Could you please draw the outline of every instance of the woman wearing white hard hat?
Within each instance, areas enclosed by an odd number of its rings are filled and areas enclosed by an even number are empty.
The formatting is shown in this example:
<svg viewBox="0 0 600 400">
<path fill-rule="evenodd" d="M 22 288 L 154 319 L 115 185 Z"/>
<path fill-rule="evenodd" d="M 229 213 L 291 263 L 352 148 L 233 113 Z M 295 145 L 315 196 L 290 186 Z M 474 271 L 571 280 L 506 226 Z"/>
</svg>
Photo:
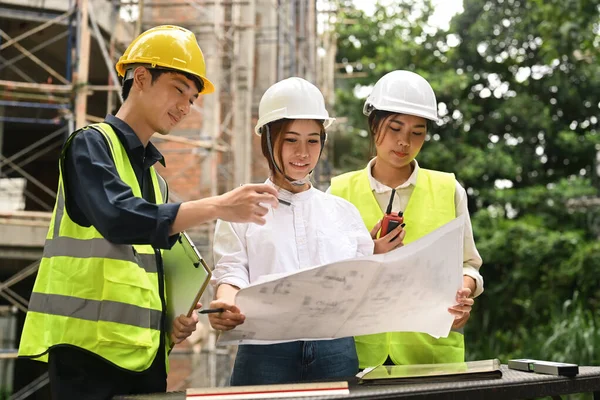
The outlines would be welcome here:
<svg viewBox="0 0 600 400">
<path fill-rule="evenodd" d="M 365 169 L 344 174 L 333 179 L 329 192 L 348 200 L 358 208 L 375 241 L 375 253 L 385 252 L 390 249 L 414 241 L 459 216 L 465 214 L 463 280 L 463 288 L 456 293 L 457 304 L 448 310 L 456 317 L 452 330 L 447 338 L 436 339 L 426 334 L 409 332 L 376 334 L 355 338 L 360 368 L 386 364 L 418 364 L 456 362 L 464 362 L 464 343 L 462 329 L 468 319 L 474 298 L 483 292 L 483 280 L 479 272 L 482 261 L 475 246 L 467 206 L 466 192 L 451 173 L 428 170 L 420 167 L 416 159 L 423 145 L 431 123 L 437 121 L 437 104 L 434 92 L 430 85 L 423 77 L 410 71 L 396 70 L 385 75 L 376 83 L 364 106 L 363 112 L 368 118 L 368 123 L 376 154 Z M 393 214 L 403 216 L 405 226 L 401 243 L 398 243 L 398 233 L 377 236 L 381 228 L 381 221 L 391 202 Z"/>
<path fill-rule="evenodd" d="M 356 208 L 344 199 L 321 192 L 310 184 L 309 176 L 319 160 L 326 138 L 325 129 L 334 121 L 327 112 L 321 92 L 312 84 L 302 78 L 289 78 L 276 83 L 267 90 L 260 101 L 258 122 L 254 131 L 261 136 L 262 151 L 271 172 L 267 183 L 278 188 L 281 204 L 275 209 L 269 207 L 265 226 L 219 221 L 216 227 L 214 246 L 215 266 L 212 283 L 216 286 L 216 300 L 211 303 L 211 308 L 222 308 L 227 311 L 209 316 L 210 324 L 217 330 L 229 330 L 244 322 L 243 310 L 235 306 L 234 295 L 242 288 L 268 275 L 286 273 L 346 259 L 373 254 L 373 241 Z M 353 337 L 331 340 L 243 344 L 239 346 L 231 380 L 232 385 L 248 385 L 286 383 L 353 376 L 358 372 L 358 362 Z"/>
</svg>

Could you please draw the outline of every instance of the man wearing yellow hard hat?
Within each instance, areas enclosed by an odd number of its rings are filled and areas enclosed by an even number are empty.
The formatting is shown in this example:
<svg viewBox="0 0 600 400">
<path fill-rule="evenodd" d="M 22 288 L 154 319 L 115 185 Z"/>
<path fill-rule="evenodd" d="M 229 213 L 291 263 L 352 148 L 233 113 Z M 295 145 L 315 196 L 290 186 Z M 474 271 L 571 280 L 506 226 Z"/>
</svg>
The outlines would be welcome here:
<svg viewBox="0 0 600 400">
<path fill-rule="evenodd" d="M 58 399 L 108 399 L 115 395 L 165 391 L 169 348 L 187 338 L 195 329 L 198 318 L 181 316 L 173 321 L 166 321 L 163 271 L 161 249 L 169 249 L 183 230 L 217 218 L 226 221 L 264 223 L 265 208 L 258 203 L 277 205 L 276 190 L 267 185 L 245 185 L 223 195 L 184 203 L 167 203 L 167 185 L 152 166 L 157 162 L 164 164 L 164 158 L 149 140 L 155 132 L 166 135 L 184 118 L 199 95 L 214 92 L 214 85 L 206 78 L 204 57 L 192 32 L 176 26 L 159 26 L 145 32 L 133 41 L 115 66 L 123 81 L 123 104 L 115 115 L 108 115 L 103 123 L 91 125 L 73 133 L 65 143 L 59 162 L 59 182 L 56 202 L 38 274 L 30 301 L 18 355 L 48 363 L 52 397 Z M 166 326 L 172 323 L 172 333 L 168 337 Z"/>
</svg>

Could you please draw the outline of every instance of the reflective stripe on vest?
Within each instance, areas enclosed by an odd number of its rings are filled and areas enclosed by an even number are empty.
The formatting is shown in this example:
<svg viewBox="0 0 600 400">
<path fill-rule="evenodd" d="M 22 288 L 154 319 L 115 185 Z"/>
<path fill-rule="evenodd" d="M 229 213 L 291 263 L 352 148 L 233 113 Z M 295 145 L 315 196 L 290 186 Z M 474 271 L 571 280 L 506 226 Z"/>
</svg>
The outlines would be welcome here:
<svg viewBox="0 0 600 400">
<path fill-rule="evenodd" d="M 360 336 L 355 338 L 360 367 L 364 368 L 383 364 L 389 355 L 396 364 L 420 364 L 464 361 L 464 339 L 462 334 L 453 330 L 447 338 L 436 339 L 426 334 L 410 332 L 399 332 Z M 427 234 L 455 218 L 455 175 L 420 168 L 417 177 L 417 181 L 404 213 L 404 221 L 406 225 L 406 235 L 403 243 L 409 243 Z M 366 226 L 370 230 L 384 215 L 382 210 L 373 193 L 368 176 L 368 171 L 366 169 L 348 173 L 332 179 L 330 192 L 351 202 L 357 207 Z"/>
<path fill-rule="evenodd" d="M 103 321 L 112 322 L 129 325 L 142 328 L 160 330 L 161 315 L 161 311 L 143 308 L 135 305 L 122 303 L 111 301 L 102 301 L 92 300 L 69 296 L 52 294 L 32 293 L 27 311 L 70 317 L 92 321 Z"/>
<path fill-rule="evenodd" d="M 138 254 L 134 252 L 132 246 L 128 245 L 115 245 L 103 239 L 93 239 L 81 240 L 72 238 L 58 237 L 59 238 L 47 240 L 44 247 L 43 258 L 58 257 L 89 258 L 100 258 L 127 261 L 137 264 L 147 272 L 152 273 L 157 273 L 156 254 Z"/>
<path fill-rule="evenodd" d="M 59 166 L 59 184 L 55 206 L 47 237 L 42 259 L 31 298 L 19 349 L 19 355 L 47 362 L 47 351 L 55 345 L 70 345 L 82 348 L 98 355 L 121 368 L 133 371 L 143 371 L 150 366 L 159 347 L 163 315 L 162 302 L 159 293 L 157 258 L 155 251 L 150 245 L 120 245 L 109 242 L 93 226 L 87 227 L 81 226 L 72 221 L 65 206 L 63 171 L 64 154 L 74 136 L 82 131 L 71 135 L 64 147 Z M 109 124 L 91 125 L 104 136 L 119 176 L 129 186 L 136 197 L 142 197 L 140 187 L 125 149 Z M 150 171 L 156 203 L 161 205 L 166 197 L 153 167 Z"/>
<path fill-rule="evenodd" d="M 95 238 L 83 240 L 75 238 L 58 236 L 58 232 L 62 219 L 65 203 L 62 185 L 57 192 L 57 209 L 62 211 L 57 213 L 54 225 L 54 234 L 52 239 L 47 239 L 43 251 L 43 257 L 48 258 L 52 257 L 99 258 L 112 259 L 132 262 L 138 264 L 148 272 L 157 272 L 156 256 L 153 252 L 149 254 L 140 254 L 130 245 L 118 245 L 110 242 L 103 238 Z"/>
</svg>

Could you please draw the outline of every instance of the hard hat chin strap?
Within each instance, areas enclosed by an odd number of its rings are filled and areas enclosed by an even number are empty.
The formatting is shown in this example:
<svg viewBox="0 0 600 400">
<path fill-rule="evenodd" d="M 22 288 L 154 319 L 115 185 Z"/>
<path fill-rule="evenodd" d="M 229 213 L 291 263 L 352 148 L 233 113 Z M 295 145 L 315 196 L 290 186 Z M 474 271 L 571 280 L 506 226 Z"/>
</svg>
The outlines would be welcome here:
<svg viewBox="0 0 600 400">
<path fill-rule="evenodd" d="M 271 136 L 270 128 L 268 124 L 264 126 L 265 130 L 264 134 L 266 135 L 267 146 L 270 158 L 276 170 L 284 176 L 292 185 L 297 186 L 303 186 L 309 182 L 309 177 L 312 172 L 312 170 L 303 178 L 299 180 L 296 180 L 290 177 L 280 168 L 275 160 L 272 143 Z M 323 139 L 322 141 L 321 151 L 319 159 L 323 149 Z"/>
</svg>

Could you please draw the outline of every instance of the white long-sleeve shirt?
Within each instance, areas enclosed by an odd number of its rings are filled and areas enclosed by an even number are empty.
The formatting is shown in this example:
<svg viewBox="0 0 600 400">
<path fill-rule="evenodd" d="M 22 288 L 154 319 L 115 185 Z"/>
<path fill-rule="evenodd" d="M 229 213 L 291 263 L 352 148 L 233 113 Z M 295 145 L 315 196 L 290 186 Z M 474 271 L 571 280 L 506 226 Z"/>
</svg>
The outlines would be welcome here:
<svg viewBox="0 0 600 400">
<path fill-rule="evenodd" d="M 214 268 L 212 282 L 216 286 L 226 283 L 242 288 L 267 275 L 287 273 L 315 266 L 373 254 L 374 244 L 369 232 L 366 228 L 356 207 L 348 201 L 311 187 L 308 191 L 294 194 L 284 190 L 279 190 L 279 198 L 292 204 L 290 205 L 280 204 L 275 210 L 269 207 L 265 225 L 242 223 L 217 222 L 214 239 Z"/>
</svg>

